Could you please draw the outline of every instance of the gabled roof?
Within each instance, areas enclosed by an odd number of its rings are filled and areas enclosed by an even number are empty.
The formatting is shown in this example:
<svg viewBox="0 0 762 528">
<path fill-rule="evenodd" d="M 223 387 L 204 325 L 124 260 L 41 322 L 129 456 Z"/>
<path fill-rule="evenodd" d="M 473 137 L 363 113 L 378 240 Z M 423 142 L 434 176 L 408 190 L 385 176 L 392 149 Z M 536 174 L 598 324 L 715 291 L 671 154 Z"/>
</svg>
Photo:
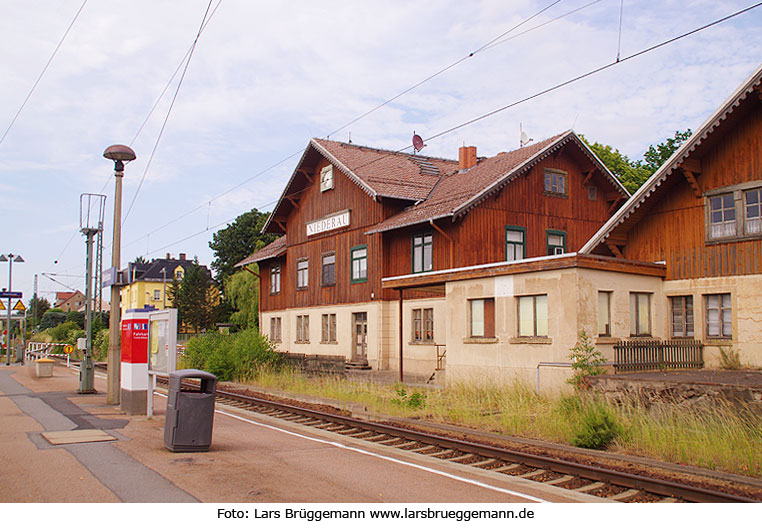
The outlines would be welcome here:
<svg viewBox="0 0 762 528">
<path fill-rule="evenodd" d="M 337 169 L 375 200 L 381 197 L 406 200 L 413 202 L 425 199 L 443 174 L 458 170 L 458 161 L 399 152 L 321 139 L 312 139 L 305 150 L 278 202 L 261 232 L 282 232 L 271 225 L 273 219 L 286 217 L 292 206 L 287 197 L 296 198 L 310 183 L 304 174 L 310 174 L 321 157 L 326 159 Z"/>
<path fill-rule="evenodd" d="M 252 263 L 260 262 L 261 261 L 272 258 L 276 258 L 286 253 L 287 245 L 286 235 L 285 234 L 263 248 L 255 252 L 250 256 L 235 264 L 235 267 L 242 267 Z"/>
<path fill-rule="evenodd" d="M 682 164 L 695 152 L 711 141 L 713 132 L 729 119 L 735 110 L 756 90 L 759 94 L 762 87 L 762 65 L 760 65 L 752 75 L 743 83 L 733 93 L 672 155 L 631 197 L 598 231 L 580 250 L 580 253 L 589 253 L 606 240 L 616 227 L 623 223 L 634 213 L 668 180 L 672 178 L 684 178 L 677 169 Z"/>
<path fill-rule="evenodd" d="M 438 184 L 425 200 L 388 219 L 374 227 L 368 234 L 386 231 L 447 217 L 456 218 L 463 215 L 490 196 L 498 192 L 518 176 L 525 173 L 541 160 L 569 143 L 574 143 L 625 198 L 629 197 L 627 190 L 572 130 L 510 152 L 500 154 L 482 161 L 467 171 L 443 176 Z"/>
</svg>

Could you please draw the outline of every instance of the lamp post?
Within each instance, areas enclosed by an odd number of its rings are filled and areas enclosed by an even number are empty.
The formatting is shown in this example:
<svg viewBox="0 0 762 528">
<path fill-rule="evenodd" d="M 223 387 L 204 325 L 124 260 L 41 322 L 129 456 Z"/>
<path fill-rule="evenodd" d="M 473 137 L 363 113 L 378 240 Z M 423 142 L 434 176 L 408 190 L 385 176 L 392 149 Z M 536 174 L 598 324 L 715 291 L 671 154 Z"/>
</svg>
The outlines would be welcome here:
<svg viewBox="0 0 762 528">
<path fill-rule="evenodd" d="M 10 365 L 11 343 L 11 298 L 8 296 L 6 336 L 6 366 Z M 23 263 L 24 261 L 20 255 L 15 255 L 11 253 L 0 255 L 0 262 L 9 262 L 9 269 L 8 292 L 12 292 L 12 266 L 13 262 Z"/>
<path fill-rule="evenodd" d="M 119 341 L 120 319 L 120 287 L 117 279 L 120 263 L 121 222 L 122 180 L 124 173 L 124 162 L 136 160 L 136 154 L 130 147 L 123 145 L 112 145 L 104 151 L 103 156 L 108 159 L 113 160 L 115 164 L 115 187 L 113 237 L 112 252 L 112 269 L 114 280 L 111 286 L 111 295 L 109 329 L 109 341 L 107 361 L 107 404 L 119 404 L 120 400 L 121 366 L 121 350 Z"/>
</svg>

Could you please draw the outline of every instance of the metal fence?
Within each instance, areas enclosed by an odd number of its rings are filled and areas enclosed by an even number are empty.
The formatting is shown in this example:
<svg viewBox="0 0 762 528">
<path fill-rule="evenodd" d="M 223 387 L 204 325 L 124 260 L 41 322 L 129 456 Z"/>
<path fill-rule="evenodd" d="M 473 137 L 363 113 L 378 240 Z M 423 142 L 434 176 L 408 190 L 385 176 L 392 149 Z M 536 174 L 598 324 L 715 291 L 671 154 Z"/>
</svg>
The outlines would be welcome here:
<svg viewBox="0 0 762 528">
<path fill-rule="evenodd" d="M 615 372 L 621 372 L 670 369 L 698 369 L 703 368 L 703 343 L 695 340 L 678 340 L 638 339 L 637 340 L 621 341 L 614 345 L 615 359 Z"/>
</svg>

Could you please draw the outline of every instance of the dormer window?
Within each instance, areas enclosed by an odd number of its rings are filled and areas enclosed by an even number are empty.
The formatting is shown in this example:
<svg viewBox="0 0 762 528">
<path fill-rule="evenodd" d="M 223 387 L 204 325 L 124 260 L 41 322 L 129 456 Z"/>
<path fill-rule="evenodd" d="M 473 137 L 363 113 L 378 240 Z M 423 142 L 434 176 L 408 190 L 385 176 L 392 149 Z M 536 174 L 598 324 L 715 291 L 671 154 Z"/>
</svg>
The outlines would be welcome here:
<svg viewBox="0 0 762 528">
<path fill-rule="evenodd" d="M 320 189 L 322 193 L 326 191 L 334 188 L 334 182 L 333 167 L 332 165 L 328 165 L 321 170 L 320 183 Z"/>
<path fill-rule="evenodd" d="M 545 169 L 544 174 L 544 189 L 546 193 L 554 195 L 567 195 L 566 176 L 567 176 L 566 172 L 552 169 Z"/>
</svg>

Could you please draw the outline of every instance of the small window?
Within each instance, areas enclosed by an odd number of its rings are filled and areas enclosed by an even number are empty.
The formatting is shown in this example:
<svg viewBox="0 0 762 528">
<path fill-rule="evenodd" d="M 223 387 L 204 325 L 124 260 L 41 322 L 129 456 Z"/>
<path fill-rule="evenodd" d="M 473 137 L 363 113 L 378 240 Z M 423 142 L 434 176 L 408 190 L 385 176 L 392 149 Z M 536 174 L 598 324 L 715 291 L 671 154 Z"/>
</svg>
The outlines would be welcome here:
<svg viewBox="0 0 762 528">
<path fill-rule="evenodd" d="M 598 291 L 598 335 L 609 337 L 611 336 L 611 298 L 612 292 L 608 291 Z"/>
<path fill-rule="evenodd" d="M 762 233 L 762 189 L 753 189 L 744 193 L 745 201 L 745 235 L 758 234 Z"/>
<path fill-rule="evenodd" d="M 309 343 L 309 315 L 298 315 L 296 318 L 297 327 L 296 325 L 296 337 L 295 342 L 300 343 Z"/>
<path fill-rule="evenodd" d="M 412 238 L 412 269 L 413 273 L 425 272 L 433 270 L 433 234 L 430 232 L 424 233 L 414 234 Z"/>
<path fill-rule="evenodd" d="M 494 298 L 487 298 L 485 299 L 473 299 L 469 300 L 470 306 L 470 337 L 494 337 L 495 330 L 494 317 Z"/>
<path fill-rule="evenodd" d="M 735 236 L 737 232 L 736 227 L 736 217 L 734 193 L 729 193 L 720 195 L 709 197 L 709 216 L 710 238 L 714 239 Z"/>
<path fill-rule="evenodd" d="M 320 183 L 320 189 L 322 193 L 326 191 L 334 188 L 334 180 L 333 167 L 332 165 L 328 165 L 321 170 Z"/>
<path fill-rule="evenodd" d="M 270 340 L 274 342 L 281 342 L 281 317 L 271 317 L 270 320 Z"/>
<path fill-rule="evenodd" d="M 336 314 L 322 314 L 322 343 L 334 343 L 337 341 L 336 336 Z"/>
<path fill-rule="evenodd" d="M 670 297 L 671 311 L 671 337 L 694 337 L 694 321 L 693 296 L 677 296 L 675 297 Z"/>
<path fill-rule="evenodd" d="M 367 246 L 365 245 L 353 247 L 351 250 L 351 283 L 367 282 Z"/>
<path fill-rule="evenodd" d="M 548 336 L 548 318 L 547 295 L 536 295 L 532 296 L 518 297 L 518 328 L 520 337 L 544 337 Z"/>
<path fill-rule="evenodd" d="M 544 188 L 545 192 L 553 194 L 563 195 L 567 195 L 566 182 L 566 173 L 561 171 L 546 169 L 544 173 Z"/>
<path fill-rule="evenodd" d="M 413 331 L 412 342 L 433 342 L 433 308 L 425 308 L 421 309 L 413 309 Z"/>
<path fill-rule="evenodd" d="M 182 269 L 178 269 L 175 273 L 175 278 L 178 280 L 182 280 L 183 278 L 183 271 Z"/>
<path fill-rule="evenodd" d="M 335 285 L 336 279 L 336 275 L 335 270 L 336 260 L 335 253 L 331 253 L 323 255 L 322 260 L 322 285 L 324 286 Z"/>
<path fill-rule="evenodd" d="M 550 230 L 546 230 L 547 252 L 548 255 L 558 255 L 566 252 L 566 233 L 562 231 Z"/>
<path fill-rule="evenodd" d="M 635 337 L 640 336 L 651 336 L 651 307 L 650 303 L 651 293 L 630 293 L 630 318 L 631 336 Z"/>
<path fill-rule="evenodd" d="M 730 294 L 714 294 L 705 296 L 706 318 L 706 333 L 708 338 L 732 338 L 732 323 L 731 300 Z"/>
<path fill-rule="evenodd" d="M 307 258 L 304 258 L 297 261 L 297 289 L 305 289 L 308 287 L 309 273 L 309 262 Z"/>
<path fill-rule="evenodd" d="M 595 186 L 589 186 L 587 187 L 588 195 L 588 199 L 589 201 L 593 201 L 597 200 L 597 187 Z"/>
<path fill-rule="evenodd" d="M 275 264 L 271 266 L 270 277 L 270 294 L 276 294 L 280 293 L 281 289 L 281 269 L 279 264 Z"/>
<path fill-rule="evenodd" d="M 506 257 L 506 261 L 514 261 L 526 258 L 526 228 L 514 226 L 507 226 L 505 230 Z"/>
<path fill-rule="evenodd" d="M 160 290 L 156 289 L 155 289 L 153 293 L 153 300 L 157 301 L 160 300 L 161 296 L 161 294 Z"/>
</svg>

